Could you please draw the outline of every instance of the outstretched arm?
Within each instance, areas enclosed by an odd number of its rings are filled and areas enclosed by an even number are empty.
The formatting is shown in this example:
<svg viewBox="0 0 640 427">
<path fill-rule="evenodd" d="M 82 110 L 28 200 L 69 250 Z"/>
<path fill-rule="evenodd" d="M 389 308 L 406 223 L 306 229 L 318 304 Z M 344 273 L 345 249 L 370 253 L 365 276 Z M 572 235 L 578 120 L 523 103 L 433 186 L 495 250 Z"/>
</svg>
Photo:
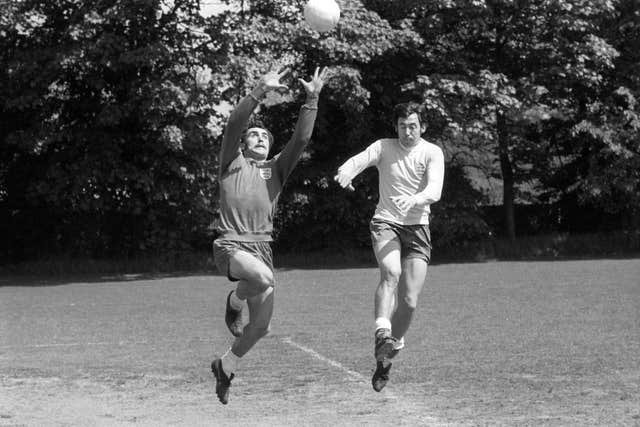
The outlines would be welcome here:
<svg viewBox="0 0 640 427">
<path fill-rule="evenodd" d="M 334 178 L 342 188 L 346 188 L 352 191 L 354 190 L 352 183 L 352 180 L 365 169 L 377 163 L 379 159 L 381 150 L 381 143 L 378 141 L 369 146 L 368 148 L 347 160 L 345 163 L 338 168 L 337 174 Z"/>
<path fill-rule="evenodd" d="M 311 138 L 317 114 L 319 94 L 325 82 L 330 75 L 326 67 L 321 72 L 317 67 L 313 76 L 309 82 L 299 79 L 305 90 L 306 94 L 306 101 L 301 107 L 293 135 L 277 158 L 276 163 L 282 181 L 286 180 L 294 168 Z"/>
<path fill-rule="evenodd" d="M 231 162 L 240 152 L 241 136 L 252 113 L 259 103 L 261 98 L 268 92 L 275 89 L 286 88 L 286 86 L 280 83 L 280 79 L 289 71 L 286 69 L 279 74 L 273 69 L 261 77 L 258 83 L 251 93 L 243 98 L 232 112 L 227 122 L 223 136 L 220 155 L 220 171 L 225 170 Z"/>
<path fill-rule="evenodd" d="M 444 175 L 444 156 L 442 151 L 438 146 L 428 164 L 426 172 L 427 176 L 427 186 L 421 191 L 411 196 L 398 196 L 392 197 L 392 200 L 402 212 L 406 212 L 417 205 L 425 205 L 434 203 L 440 200 L 443 185 Z"/>
</svg>

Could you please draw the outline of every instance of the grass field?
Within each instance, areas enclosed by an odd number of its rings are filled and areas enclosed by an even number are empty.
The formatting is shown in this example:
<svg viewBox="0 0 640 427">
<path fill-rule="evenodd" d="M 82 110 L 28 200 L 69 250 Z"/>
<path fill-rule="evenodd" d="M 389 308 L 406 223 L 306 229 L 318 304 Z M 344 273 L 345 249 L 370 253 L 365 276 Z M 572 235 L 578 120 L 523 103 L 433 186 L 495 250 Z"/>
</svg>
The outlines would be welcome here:
<svg viewBox="0 0 640 427">
<path fill-rule="evenodd" d="M 373 366 L 373 293 L 378 276 L 375 268 L 277 271 L 276 310 L 271 333 L 243 360 L 227 407 L 216 401 L 209 365 L 213 354 L 224 351 L 232 341 L 223 323 L 224 298 L 231 285 L 221 276 L 141 277 L 101 277 L 50 281 L 10 277 L 0 277 L 0 425 L 40 426 L 161 425 L 191 426 L 262 425 L 470 425 L 603 425 L 640 426 L 640 259 L 539 262 L 503 262 L 433 265 L 405 349 L 395 361 L 389 385 L 379 394 L 369 385 Z"/>
</svg>

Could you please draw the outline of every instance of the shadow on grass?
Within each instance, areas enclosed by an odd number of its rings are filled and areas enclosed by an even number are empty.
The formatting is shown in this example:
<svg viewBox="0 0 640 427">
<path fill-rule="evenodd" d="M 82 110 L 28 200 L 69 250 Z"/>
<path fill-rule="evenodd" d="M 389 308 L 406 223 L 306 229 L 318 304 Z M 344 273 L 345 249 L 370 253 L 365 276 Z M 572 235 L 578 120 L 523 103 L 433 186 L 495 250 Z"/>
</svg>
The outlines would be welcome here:
<svg viewBox="0 0 640 427">
<path fill-rule="evenodd" d="M 10 265 L 0 266 L 0 287 L 15 286 L 55 286 L 78 282 L 90 283 L 135 281 L 148 280 L 157 280 L 174 277 L 199 276 L 206 275 L 215 276 L 219 275 L 210 254 L 189 254 L 177 259 L 168 260 L 164 257 L 147 257 L 135 259 L 118 260 L 104 259 L 81 259 L 66 257 L 53 258 Z"/>
<path fill-rule="evenodd" d="M 194 276 L 221 276 L 217 271 L 207 272 L 178 271 L 170 273 L 147 273 L 125 274 L 113 274 L 105 275 L 97 273 L 75 274 L 63 274 L 55 276 L 44 274 L 34 274 L 30 275 L 20 274 L 0 275 L 0 288 L 5 287 L 46 287 L 67 285 L 73 283 L 94 283 L 140 281 L 147 281 Z"/>
<path fill-rule="evenodd" d="M 102 260 L 62 258 L 23 263 L 0 267 L 0 287 L 21 286 L 58 286 L 77 282 L 90 283 L 117 282 L 154 280 L 178 277 L 201 276 L 212 276 L 225 277 L 217 269 L 210 254 L 191 254 L 188 263 L 146 258 L 137 260 Z M 369 251 L 338 254 L 331 252 L 316 253 L 274 254 L 274 263 L 277 271 L 287 271 L 299 269 L 335 269 L 376 268 L 374 255 Z"/>
<path fill-rule="evenodd" d="M 276 268 L 284 271 L 298 269 L 325 269 L 329 270 L 340 269 L 373 268 L 377 268 L 377 263 L 373 252 L 369 249 L 365 250 L 349 250 L 341 252 L 330 251 L 314 252 L 303 252 L 274 254 L 274 263 Z"/>
<path fill-rule="evenodd" d="M 76 259 L 67 257 L 21 263 L 16 265 L 0 266 L 0 286 L 56 286 L 78 281 L 89 282 L 156 280 L 164 278 L 207 275 L 221 276 L 214 264 L 211 253 L 182 252 L 175 255 L 147 256 L 134 259 L 115 260 Z M 476 263 L 496 261 L 557 261 L 599 259 L 640 259 L 640 232 L 579 235 L 560 234 L 521 237 L 515 242 L 499 239 L 465 243 L 454 247 L 434 247 L 431 265 L 458 263 Z M 326 270 L 368 268 L 377 268 L 375 257 L 370 248 L 333 251 L 307 252 L 303 251 L 284 253 L 275 249 L 274 260 L 275 266 L 279 271 L 322 269 Z"/>
</svg>

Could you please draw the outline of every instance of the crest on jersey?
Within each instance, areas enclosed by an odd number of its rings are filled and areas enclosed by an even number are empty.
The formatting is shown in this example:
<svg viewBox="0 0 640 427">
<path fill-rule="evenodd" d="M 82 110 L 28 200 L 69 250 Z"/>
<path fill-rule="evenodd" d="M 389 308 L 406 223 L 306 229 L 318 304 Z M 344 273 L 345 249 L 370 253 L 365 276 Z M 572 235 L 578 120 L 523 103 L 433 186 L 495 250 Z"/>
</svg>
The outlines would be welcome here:
<svg viewBox="0 0 640 427">
<path fill-rule="evenodd" d="M 272 174 L 272 169 L 268 167 L 264 168 L 259 168 L 259 171 L 260 177 L 264 179 L 264 180 L 268 180 L 271 178 Z"/>
</svg>

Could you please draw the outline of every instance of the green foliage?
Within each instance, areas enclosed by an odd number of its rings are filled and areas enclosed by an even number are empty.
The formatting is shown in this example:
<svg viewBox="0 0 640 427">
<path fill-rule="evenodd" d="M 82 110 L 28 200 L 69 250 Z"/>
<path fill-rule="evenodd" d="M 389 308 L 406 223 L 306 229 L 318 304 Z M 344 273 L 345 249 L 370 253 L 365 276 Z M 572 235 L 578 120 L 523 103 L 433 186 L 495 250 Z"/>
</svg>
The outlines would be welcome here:
<svg viewBox="0 0 640 427">
<path fill-rule="evenodd" d="M 178 250 L 191 241 L 203 241 L 212 207 L 214 179 L 210 166 L 214 161 L 208 126 L 216 94 L 198 87 L 197 72 L 202 66 L 203 51 L 196 48 L 202 37 L 192 28 L 202 24 L 196 1 L 175 1 L 172 9 L 163 10 L 159 1 L 131 2 L 113 0 L 97 2 L 70 1 L 50 2 L 25 1 L 16 4 L 14 22 L 3 23 L 1 55 L 3 75 L 0 83 L 3 145 L 2 203 L 10 213 L 8 222 L 24 240 L 32 216 L 41 217 L 45 210 L 51 223 L 38 229 L 31 242 L 19 242 L 23 246 L 45 251 L 69 251 L 95 256 L 129 253 L 149 248 L 159 251 Z"/>
<path fill-rule="evenodd" d="M 356 193 L 341 191 L 332 181 L 338 165 L 377 139 L 395 135 L 390 113 L 395 103 L 412 99 L 423 103 L 428 111 L 427 138 L 444 148 L 447 161 L 444 196 L 433 208 L 433 236 L 435 245 L 451 250 L 485 238 L 490 231 L 477 208 L 490 200 L 485 190 L 498 181 L 506 208 L 517 203 L 543 203 L 574 210 L 595 208 L 630 219 L 623 227 L 638 228 L 640 200 L 640 28 L 635 0 L 538 0 L 532 1 L 494 0 L 340 0 L 342 18 L 334 31 L 319 35 L 303 24 L 303 0 L 228 1 L 232 9 L 205 19 L 199 14 L 199 1 L 60 0 L 53 2 L 3 2 L 0 23 L 0 231 L 4 237 L 0 258 L 20 260 L 45 254 L 80 254 L 84 256 L 134 255 L 143 252 L 168 254 L 210 246 L 210 226 L 217 207 L 216 173 L 220 137 L 228 112 L 269 67 L 289 67 L 288 91 L 270 95 L 255 115 L 275 134 L 277 152 L 291 135 L 303 93 L 297 78 L 309 76 L 317 66 L 331 66 L 334 75 L 323 91 L 313 140 L 290 179 L 280 202 L 277 228 L 280 250 L 369 247 L 367 224 L 377 201 L 377 176 L 372 169 L 356 179 Z M 515 234 L 514 210 L 507 209 L 507 234 Z"/>
<path fill-rule="evenodd" d="M 578 153 L 575 140 L 585 132 L 609 147 L 607 152 L 621 160 L 622 149 L 610 148 L 626 138 L 624 130 L 609 121 L 607 130 L 590 121 L 594 103 L 608 108 L 611 103 L 598 101 L 611 94 L 615 66 L 620 53 L 611 42 L 603 37 L 606 23 L 618 16 L 613 2 L 584 1 L 580 0 L 522 2 L 477 0 L 479 1 L 399 2 L 399 6 L 411 19 L 413 26 L 425 39 L 424 65 L 413 82 L 405 85 L 404 89 L 420 97 L 431 112 L 433 120 L 444 135 L 448 149 L 454 157 L 465 158 L 469 165 L 476 167 L 478 158 L 487 175 L 501 179 L 504 190 L 503 203 L 507 208 L 517 200 L 534 200 L 546 188 L 548 175 L 563 174 L 560 160 Z M 554 152 L 560 128 L 564 131 L 566 152 Z M 621 115 L 605 113 L 608 118 L 620 123 L 623 114 L 633 118 L 636 111 L 632 109 Z M 592 190 L 596 188 L 592 183 L 581 183 Z M 626 181 L 624 177 L 614 178 L 614 182 Z M 602 114 L 595 123 L 604 123 Z M 583 177 L 573 176 L 576 184 Z M 508 232 L 514 237 L 515 228 Z M 514 223 L 512 216 L 507 222 Z"/>
<path fill-rule="evenodd" d="M 450 162 L 446 174 L 446 184 L 443 188 L 443 196 L 440 202 L 432 206 L 432 216 L 430 220 L 431 235 L 434 248 L 440 249 L 450 253 L 456 248 L 464 245 L 469 242 L 486 240 L 491 234 L 490 228 L 481 217 L 480 206 L 484 200 L 482 193 L 472 187 L 467 178 L 463 167 L 455 162 Z"/>
</svg>

